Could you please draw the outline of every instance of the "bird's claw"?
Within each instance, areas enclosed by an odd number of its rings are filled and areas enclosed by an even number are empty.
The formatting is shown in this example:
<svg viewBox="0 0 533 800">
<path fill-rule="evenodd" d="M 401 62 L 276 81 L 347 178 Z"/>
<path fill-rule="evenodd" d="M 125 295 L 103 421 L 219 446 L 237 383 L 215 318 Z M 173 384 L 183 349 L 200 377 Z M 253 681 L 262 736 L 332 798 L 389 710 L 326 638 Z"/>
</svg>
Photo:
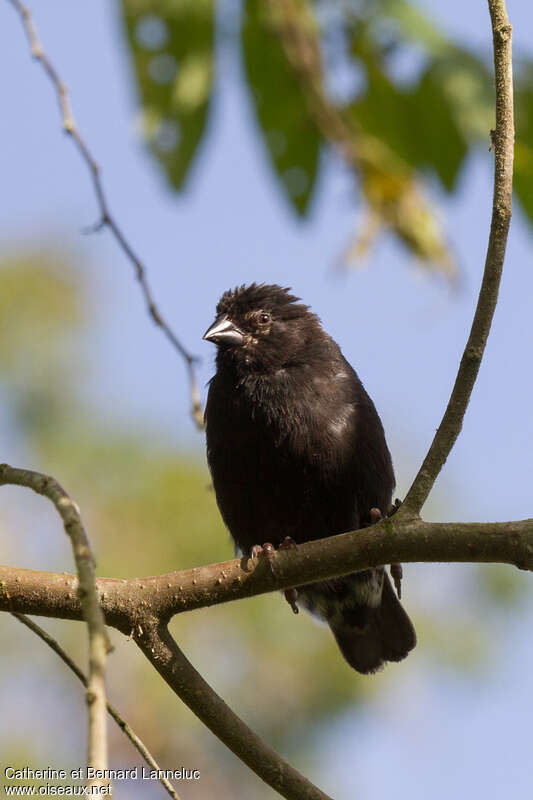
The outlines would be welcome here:
<svg viewBox="0 0 533 800">
<path fill-rule="evenodd" d="M 296 601 L 298 597 L 298 591 L 294 588 L 284 590 L 284 596 L 287 602 L 290 606 L 294 614 L 298 614 L 300 612 Z M 297 550 L 297 544 L 292 537 L 286 536 L 279 546 L 277 550 Z"/>
<path fill-rule="evenodd" d="M 250 551 L 250 556 L 252 559 L 263 555 L 271 562 L 274 558 L 276 553 L 276 549 L 272 543 L 267 542 L 262 545 L 255 544 Z M 297 549 L 297 544 L 290 536 L 286 536 L 277 549 L 280 550 Z"/>
<path fill-rule="evenodd" d="M 403 575 L 403 569 L 401 563 L 395 563 L 390 565 L 390 572 L 399 599 L 401 599 L 402 590 L 401 586 Z M 402 502 L 400 499 L 396 498 L 394 502 L 388 510 L 387 515 L 389 517 L 393 516 L 400 509 Z"/>
<path fill-rule="evenodd" d="M 273 543 L 267 542 L 262 545 L 255 545 L 251 548 L 250 555 L 251 559 L 257 558 L 262 555 L 266 558 L 270 566 L 271 571 L 274 573 L 274 570 L 272 562 L 275 556 L 275 549 Z"/>
<path fill-rule="evenodd" d="M 394 583 L 399 600 L 401 598 L 401 584 L 403 576 L 403 569 L 401 563 L 390 564 L 390 573 Z"/>
<path fill-rule="evenodd" d="M 263 555 L 267 560 L 270 566 L 272 573 L 275 574 L 273 563 L 276 553 L 276 549 L 272 543 L 267 542 L 262 545 L 255 544 L 250 551 L 250 557 L 253 559 Z M 285 597 L 295 614 L 300 613 L 296 602 L 298 594 L 296 589 L 289 589 L 284 592 Z M 290 536 L 286 536 L 278 547 L 278 550 L 292 550 L 297 549 L 297 544 Z"/>
<path fill-rule="evenodd" d="M 395 563 L 390 565 L 390 572 L 399 599 L 401 599 L 401 584 L 403 576 L 403 569 L 401 563 Z M 371 508 L 369 513 L 371 524 L 378 522 L 384 517 L 378 508 Z M 386 515 L 389 517 L 396 513 L 401 505 L 401 501 L 396 499 Z"/>
<path fill-rule="evenodd" d="M 277 550 L 286 550 L 290 549 L 293 550 L 297 549 L 297 544 L 292 537 L 286 536 L 279 546 Z"/>
<path fill-rule="evenodd" d="M 291 607 L 294 614 L 298 614 L 299 610 L 298 606 L 296 602 L 298 596 L 298 592 L 295 588 L 291 588 L 284 591 L 284 595 L 286 600 Z"/>
<path fill-rule="evenodd" d="M 383 516 L 380 509 L 376 507 L 374 507 L 370 509 L 369 515 L 371 523 L 372 524 L 379 522 L 383 517 Z"/>
<path fill-rule="evenodd" d="M 402 501 L 398 498 L 396 498 L 394 502 L 395 503 L 392 503 L 387 512 L 387 516 L 390 517 L 394 515 L 400 508 L 402 504 Z"/>
</svg>

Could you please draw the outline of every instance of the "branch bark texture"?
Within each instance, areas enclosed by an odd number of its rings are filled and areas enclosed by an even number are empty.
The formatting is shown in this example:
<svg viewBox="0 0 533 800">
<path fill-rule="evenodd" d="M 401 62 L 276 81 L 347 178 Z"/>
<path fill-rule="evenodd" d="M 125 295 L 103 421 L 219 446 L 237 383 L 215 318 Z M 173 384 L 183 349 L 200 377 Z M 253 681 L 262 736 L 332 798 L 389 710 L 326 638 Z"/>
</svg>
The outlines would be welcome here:
<svg viewBox="0 0 533 800">
<path fill-rule="evenodd" d="M 55 479 L 39 473 L 11 467 L 6 464 L 0 464 L 0 485 L 16 485 L 28 488 L 48 498 L 54 505 L 63 522 L 65 531 L 70 539 L 77 571 L 77 584 L 76 595 L 79 603 L 81 616 L 87 623 L 89 643 L 89 671 L 86 696 L 88 711 L 88 741 L 87 764 L 97 770 L 107 770 L 108 760 L 106 716 L 105 665 L 109 643 L 95 582 L 95 563 L 77 505 Z M 88 782 L 97 786 L 107 785 L 107 781 L 97 779 Z"/>
<path fill-rule="evenodd" d="M 277 551 L 273 560 L 257 559 L 237 559 L 162 575 L 131 579 L 99 578 L 96 583 L 106 622 L 127 635 L 135 634 L 145 618 L 168 622 L 175 614 L 339 576 L 378 565 L 402 562 L 502 563 L 533 571 L 533 519 L 491 523 L 435 523 L 399 514 L 390 519 L 385 519 L 371 527 L 299 545 L 297 551 Z M 77 593 L 78 580 L 75 575 L 30 570 L 0 565 L 0 610 L 68 619 L 82 620 L 82 609 Z"/>
</svg>

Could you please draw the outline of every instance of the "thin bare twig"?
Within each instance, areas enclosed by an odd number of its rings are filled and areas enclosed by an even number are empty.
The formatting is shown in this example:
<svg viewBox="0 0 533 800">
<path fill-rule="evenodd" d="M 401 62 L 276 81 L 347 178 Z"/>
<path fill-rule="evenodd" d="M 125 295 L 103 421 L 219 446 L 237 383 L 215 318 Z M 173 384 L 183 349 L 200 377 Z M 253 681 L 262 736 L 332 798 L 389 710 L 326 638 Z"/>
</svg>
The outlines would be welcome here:
<svg viewBox="0 0 533 800">
<path fill-rule="evenodd" d="M 160 767 L 144 744 L 114 706 L 107 702 L 106 706 L 108 712 L 145 761 L 159 776 L 159 780 L 170 796 L 176 800 L 180 799 L 175 789 L 165 776 L 160 773 Z M 12 613 L 13 617 L 27 627 L 46 643 L 62 660 L 86 688 L 88 687 L 87 677 L 55 639 L 40 626 L 24 614 Z"/>
<path fill-rule="evenodd" d="M 77 592 L 88 630 L 89 646 L 89 673 L 86 699 L 88 710 L 88 737 L 87 764 L 97 770 L 107 770 L 108 758 L 106 718 L 105 665 L 108 650 L 110 646 L 95 581 L 95 563 L 77 505 L 54 478 L 32 471 L 14 468 L 6 464 L 0 464 L 0 485 L 16 485 L 28 488 L 48 498 L 54 505 L 63 522 L 64 528 L 71 542 L 78 578 L 78 587 Z M 98 778 L 89 781 L 89 785 L 108 786 L 107 781 Z"/>
<path fill-rule="evenodd" d="M 495 160 L 492 218 L 483 279 L 469 337 L 460 364 L 455 382 L 444 416 L 422 465 L 398 513 L 402 514 L 419 513 L 459 434 L 481 363 L 497 303 L 512 209 L 512 185 L 514 141 L 512 62 L 512 29 L 508 19 L 504 0 L 488 0 L 493 33 L 496 97 L 496 128 L 492 135 Z"/>
<path fill-rule="evenodd" d="M 197 360 L 182 344 L 168 323 L 161 314 L 154 300 L 151 288 L 148 281 L 145 266 L 137 255 L 111 212 L 104 190 L 99 166 L 81 135 L 72 112 L 68 89 L 60 77 L 46 54 L 37 34 L 36 28 L 28 8 L 19 0 L 9 0 L 21 17 L 30 45 L 32 56 L 40 62 L 56 91 L 65 132 L 73 139 L 79 152 L 91 175 L 100 213 L 100 222 L 92 229 L 97 230 L 104 227 L 108 227 L 122 250 L 133 266 L 150 316 L 185 362 L 189 381 L 191 405 L 191 414 L 196 425 L 200 429 L 204 428 L 202 406 L 196 377 L 195 364 Z"/>
</svg>

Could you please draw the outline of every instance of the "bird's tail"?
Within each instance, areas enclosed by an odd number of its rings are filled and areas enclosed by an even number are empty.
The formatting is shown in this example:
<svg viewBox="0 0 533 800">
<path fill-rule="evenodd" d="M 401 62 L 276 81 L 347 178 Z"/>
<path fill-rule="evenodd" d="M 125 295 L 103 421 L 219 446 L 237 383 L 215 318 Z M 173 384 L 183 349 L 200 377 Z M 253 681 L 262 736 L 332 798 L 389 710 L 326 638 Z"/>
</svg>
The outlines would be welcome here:
<svg viewBox="0 0 533 800">
<path fill-rule="evenodd" d="M 387 574 L 383 571 L 383 585 L 380 604 L 375 607 L 365 606 L 364 620 L 355 616 L 352 624 L 345 613 L 342 621 L 337 618 L 328 621 L 337 643 L 348 664 L 361 673 L 365 674 L 377 672 L 387 661 L 399 662 L 416 646 L 416 633 L 409 617 L 402 606 L 393 589 Z M 357 573 L 348 578 L 357 579 Z"/>
</svg>

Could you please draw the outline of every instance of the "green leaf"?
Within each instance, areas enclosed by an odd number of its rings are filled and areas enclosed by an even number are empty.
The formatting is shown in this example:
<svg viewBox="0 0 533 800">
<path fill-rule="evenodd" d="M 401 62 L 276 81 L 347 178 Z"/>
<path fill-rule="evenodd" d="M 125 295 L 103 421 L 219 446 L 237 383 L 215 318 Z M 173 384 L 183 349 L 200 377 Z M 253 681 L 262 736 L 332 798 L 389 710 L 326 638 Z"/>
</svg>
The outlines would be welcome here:
<svg viewBox="0 0 533 800">
<path fill-rule="evenodd" d="M 515 171 L 514 178 L 514 185 L 517 196 L 530 222 L 533 222 L 533 63 L 528 63 L 519 74 L 515 96 L 516 118 Z"/>
<path fill-rule="evenodd" d="M 379 7 L 373 6 L 374 15 L 384 14 L 395 23 L 399 38 L 399 43 L 415 43 L 423 49 L 428 58 L 427 72 L 432 76 L 432 89 L 438 87 L 438 102 L 444 96 L 447 107 L 466 140 L 486 138 L 493 123 L 494 110 L 493 77 L 484 60 L 456 44 L 443 33 L 424 12 L 406 0 L 381 0 Z"/>
<path fill-rule="evenodd" d="M 446 54 L 452 46 L 450 41 L 438 28 L 427 15 L 414 5 L 404 0 L 382 0 L 382 13 L 396 22 L 399 32 L 404 39 L 413 41 L 421 45 L 433 56 L 440 56 Z"/>
<path fill-rule="evenodd" d="M 449 110 L 466 140 L 488 139 L 489 130 L 493 126 L 494 108 L 493 76 L 483 59 L 456 44 L 443 33 L 424 12 L 406 0 L 381 0 L 381 11 L 395 22 L 401 40 L 418 44 L 422 47 L 429 59 L 428 71 L 433 77 L 433 86 L 439 85 L 439 95 L 444 96 Z"/>
<path fill-rule="evenodd" d="M 445 189 L 450 192 L 454 190 L 457 177 L 468 150 L 468 144 L 457 122 L 455 111 L 434 69 L 430 67 L 422 76 L 412 96 L 412 105 L 409 115 L 412 121 L 412 144 L 418 152 L 419 164 L 434 169 Z"/>
<path fill-rule="evenodd" d="M 213 81 L 214 25 L 214 0 L 123 0 L 122 5 L 127 34 L 133 56 L 142 107 L 142 122 L 150 149 L 161 164 L 170 183 L 176 189 L 181 189 L 188 174 L 205 129 Z"/>
<path fill-rule="evenodd" d="M 385 143 L 410 166 L 417 170 L 430 168 L 436 173 L 445 189 L 452 191 L 471 142 L 481 138 L 487 141 L 489 130 L 493 126 L 494 104 L 491 77 L 484 61 L 447 39 L 422 12 L 404 0 L 382 0 L 367 8 L 361 16 L 349 14 L 346 19 L 351 54 L 366 73 L 367 81 L 366 92 L 349 109 L 362 127 Z M 424 50 L 426 64 L 420 75 L 409 86 L 398 84 L 388 61 L 388 50 L 381 41 L 380 32 L 385 17 L 394 24 L 395 34 L 391 43 L 393 51 L 413 41 Z"/>
<path fill-rule="evenodd" d="M 515 165 L 514 186 L 516 194 L 525 212 L 529 218 L 530 223 L 533 223 L 533 148 L 523 141 L 517 141 L 515 148 Z"/>
<path fill-rule="evenodd" d="M 365 131 L 377 137 L 410 166 L 419 169 L 428 168 L 434 170 L 447 190 L 453 190 L 457 176 L 467 151 L 467 143 L 456 122 L 455 116 L 440 82 L 436 77 L 432 68 L 425 71 L 416 86 L 404 88 L 395 85 L 384 72 L 368 65 L 368 80 L 365 95 L 350 106 L 349 111 Z"/>
<path fill-rule="evenodd" d="M 321 139 L 310 113 L 305 90 L 294 69 L 289 63 L 284 49 L 279 27 L 283 22 L 282 17 L 275 14 L 275 5 L 261 0 L 247 0 L 244 12 L 245 17 L 242 34 L 244 61 L 254 107 L 268 153 L 281 185 L 297 214 L 304 215 L 308 209 L 317 174 Z M 312 25 L 311 16 L 307 13 L 305 3 L 299 3 L 298 8 L 302 15 L 298 24 Z M 314 55 L 318 58 L 318 40 Z"/>
<path fill-rule="evenodd" d="M 462 48 L 455 48 L 448 56 L 434 60 L 431 70 L 435 82 L 440 84 L 442 93 L 447 102 L 459 129 L 467 141 L 472 143 L 480 140 L 489 143 L 490 129 L 494 127 L 494 78 L 483 61 Z"/>
</svg>

